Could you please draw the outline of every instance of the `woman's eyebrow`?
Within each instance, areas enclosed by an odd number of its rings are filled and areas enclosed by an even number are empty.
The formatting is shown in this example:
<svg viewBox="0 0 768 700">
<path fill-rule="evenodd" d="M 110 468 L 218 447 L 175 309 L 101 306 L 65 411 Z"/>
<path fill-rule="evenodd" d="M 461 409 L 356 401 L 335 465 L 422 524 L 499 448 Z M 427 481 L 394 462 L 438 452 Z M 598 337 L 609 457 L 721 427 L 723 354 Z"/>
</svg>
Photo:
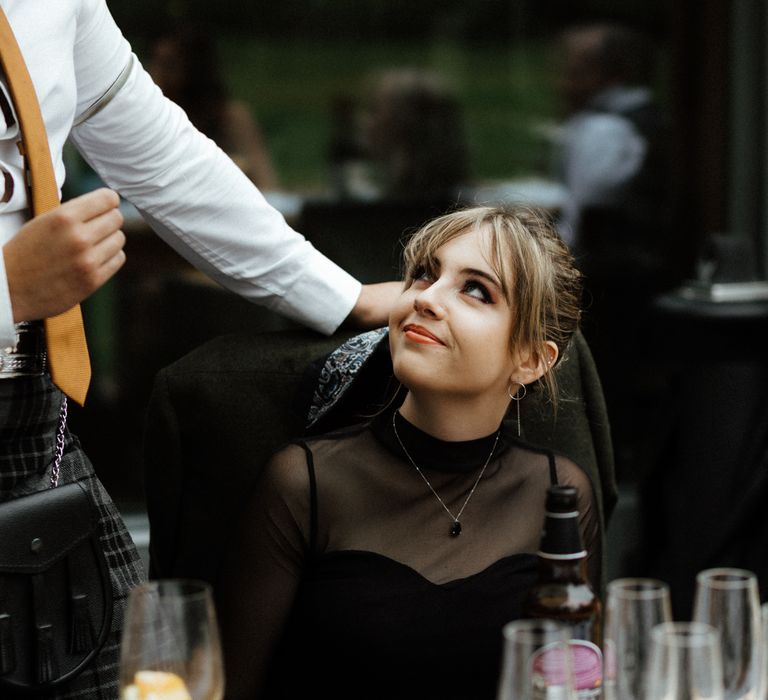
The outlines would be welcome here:
<svg viewBox="0 0 768 700">
<path fill-rule="evenodd" d="M 472 268 L 464 268 L 461 270 L 462 274 L 480 277 L 484 279 L 493 284 L 497 288 L 501 289 L 501 284 L 497 277 L 485 271 Z"/>
<path fill-rule="evenodd" d="M 441 268 L 441 264 L 440 259 L 434 256 L 427 256 L 422 259 L 415 267 L 421 267 L 429 271 L 430 273 L 439 272 Z"/>
</svg>

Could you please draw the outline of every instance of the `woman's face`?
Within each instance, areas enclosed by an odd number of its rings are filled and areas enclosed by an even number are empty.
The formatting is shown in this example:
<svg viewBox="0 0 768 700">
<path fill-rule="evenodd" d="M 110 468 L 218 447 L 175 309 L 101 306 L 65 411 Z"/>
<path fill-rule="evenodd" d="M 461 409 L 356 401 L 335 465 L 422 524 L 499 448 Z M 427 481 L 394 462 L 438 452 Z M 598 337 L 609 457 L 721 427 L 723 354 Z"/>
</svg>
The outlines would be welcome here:
<svg viewBox="0 0 768 700">
<path fill-rule="evenodd" d="M 438 249 L 436 270 L 417 270 L 410 287 L 404 290 L 390 315 L 389 323 L 391 351 L 395 375 L 410 391 L 433 392 L 471 398 L 490 392 L 497 401 L 500 396 L 506 397 L 510 378 L 516 371 L 516 364 L 510 349 L 510 338 L 514 321 L 513 312 L 502 291 L 500 280 L 490 263 L 489 238 L 485 231 L 470 231 L 450 240 Z"/>
</svg>

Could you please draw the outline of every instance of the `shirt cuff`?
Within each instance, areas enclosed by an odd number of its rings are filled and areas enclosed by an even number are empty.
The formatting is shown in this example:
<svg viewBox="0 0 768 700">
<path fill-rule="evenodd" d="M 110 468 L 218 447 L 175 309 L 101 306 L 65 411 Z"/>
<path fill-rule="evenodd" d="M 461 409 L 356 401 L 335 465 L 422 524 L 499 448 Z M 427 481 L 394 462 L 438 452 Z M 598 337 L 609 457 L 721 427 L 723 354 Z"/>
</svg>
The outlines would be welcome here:
<svg viewBox="0 0 768 700">
<path fill-rule="evenodd" d="M 304 262 L 302 274 L 273 307 L 277 312 L 320 332 L 329 335 L 333 333 L 347 317 L 359 299 L 362 284 L 348 273 L 318 251 L 314 250 L 312 260 Z"/>
<path fill-rule="evenodd" d="M 0 348 L 14 347 L 16 342 L 16 335 L 11 302 L 4 261 L 4 256 L 1 252 L 3 248 L 0 248 Z"/>
</svg>

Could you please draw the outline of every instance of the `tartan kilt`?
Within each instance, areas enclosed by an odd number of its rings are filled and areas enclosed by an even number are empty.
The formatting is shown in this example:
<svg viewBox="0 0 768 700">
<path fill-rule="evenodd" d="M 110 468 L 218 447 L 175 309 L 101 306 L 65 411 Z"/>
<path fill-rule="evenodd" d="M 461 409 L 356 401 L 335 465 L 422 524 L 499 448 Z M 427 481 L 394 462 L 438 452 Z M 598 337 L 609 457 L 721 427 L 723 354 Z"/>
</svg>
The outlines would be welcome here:
<svg viewBox="0 0 768 700">
<path fill-rule="evenodd" d="M 91 663 L 78 677 L 49 693 L 35 695 L 46 700 L 65 699 L 111 700 L 118 697 L 119 650 L 123 616 L 129 590 L 146 579 L 140 557 L 116 508 L 94 472 L 93 466 L 83 451 L 77 438 L 67 431 L 59 483 L 80 482 L 88 491 L 99 512 L 99 537 L 108 563 L 114 599 L 112 628 L 103 648 Z M 52 383 L 49 376 L 0 379 L 0 502 L 49 488 L 62 394 Z M 3 700 L 14 696 L 3 691 Z"/>
</svg>

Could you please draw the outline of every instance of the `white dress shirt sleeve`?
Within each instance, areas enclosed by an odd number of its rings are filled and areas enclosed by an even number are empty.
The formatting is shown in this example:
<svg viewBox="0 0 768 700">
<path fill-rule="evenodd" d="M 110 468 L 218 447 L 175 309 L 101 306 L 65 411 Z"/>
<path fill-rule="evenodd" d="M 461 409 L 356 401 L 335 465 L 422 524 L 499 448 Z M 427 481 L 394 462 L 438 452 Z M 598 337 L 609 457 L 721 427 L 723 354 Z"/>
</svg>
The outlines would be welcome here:
<svg viewBox="0 0 768 700">
<path fill-rule="evenodd" d="M 325 333 L 332 333 L 350 312 L 360 294 L 361 284 L 317 251 L 305 238 L 291 229 L 278 211 L 271 207 L 248 179 L 214 143 L 197 131 L 180 108 L 167 100 L 137 61 L 127 80 L 111 101 L 102 109 L 72 130 L 71 138 L 84 157 L 106 182 L 140 210 L 156 232 L 183 257 L 233 292 Z M 130 49 L 101 0 L 84 0 L 93 10 L 79 33 L 74 53 L 78 87 L 78 115 L 91 106 L 111 85 L 130 59 Z"/>
<path fill-rule="evenodd" d="M 628 119 L 612 114 L 592 113 L 574 117 L 566 126 L 563 132 L 563 176 L 568 194 L 563 209 L 563 219 L 561 229 L 567 240 L 577 230 L 581 211 L 586 207 L 592 206 L 609 205 L 621 200 L 623 189 L 641 167 L 647 151 L 647 142 Z"/>
</svg>

